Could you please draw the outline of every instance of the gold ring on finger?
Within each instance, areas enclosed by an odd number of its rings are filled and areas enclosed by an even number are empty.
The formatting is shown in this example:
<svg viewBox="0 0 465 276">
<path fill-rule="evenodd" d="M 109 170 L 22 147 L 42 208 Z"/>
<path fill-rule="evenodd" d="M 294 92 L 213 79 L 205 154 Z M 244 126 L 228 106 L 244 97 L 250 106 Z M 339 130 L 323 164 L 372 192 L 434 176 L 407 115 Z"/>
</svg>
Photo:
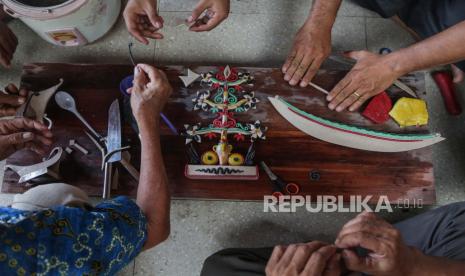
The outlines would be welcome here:
<svg viewBox="0 0 465 276">
<path fill-rule="evenodd" d="M 359 93 L 355 92 L 352 94 L 354 95 L 358 98 L 362 97 L 361 96 Z"/>
</svg>

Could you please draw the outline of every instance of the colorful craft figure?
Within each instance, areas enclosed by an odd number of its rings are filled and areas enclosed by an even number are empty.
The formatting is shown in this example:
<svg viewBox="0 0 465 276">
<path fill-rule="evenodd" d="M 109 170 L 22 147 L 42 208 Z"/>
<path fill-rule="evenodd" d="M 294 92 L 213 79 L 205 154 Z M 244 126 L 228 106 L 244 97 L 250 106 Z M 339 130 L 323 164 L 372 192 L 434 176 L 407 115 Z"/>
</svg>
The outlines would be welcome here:
<svg viewBox="0 0 465 276">
<path fill-rule="evenodd" d="M 428 122 L 428 114 L 426 105 L 425 101 L 419 99 L 407 98 L 403 97 L 397 101 L 392 109 L 389 114 L 401 127 L 426 125 Z"/>
<path fill-rule="evenodd" d="M 188 148 L 189 161 L 197 161 L 195 148 L 191 145 L 192 141 L 202 143 L 201 135 L 212 141 L 219 136 L 219 142 L 213 147 L 213 151 L 207 151 L 202 156 L 201 161 L 204 167 L 199 167 L 199 164 L 187 164 L 186 169 L 186 177 L 197 178 L 205 176 L 205 178 L 218 177 L 237 177 L 241 179 L 258 179 L 258 168 L 253 161 L 255 154 L 254 141 L 265 138 L 266 127 L 261 126 L 260 120 L 250 124 L 243 124 L 236 121 L 233 114 L 255 109 L 259 101 L 255 96 L 254 92 L 245 91 L 241 85 L 252 83 L 253 79 L 249 74 L 240 72 L 227 66 L 220 68 L 216 74 L 212 72 L 201 74 L 201 84 L 208 86 L 212 89 L 198 91 L 195 99 L 193 109 L 212 113 L 218 115 L 209 126 L 202 128 L 201 124 L 191 125 L 185 125 L 186 144 Z M 246 157 L 239 153 L 232 153 L 233 147 L 229 139 L 244 142 L 248 136 L 251 144 Z M 228 167 L 234 165 L 234 169 Z M 245 162 L 248 166 L 243 166 Z"/>
</svg>

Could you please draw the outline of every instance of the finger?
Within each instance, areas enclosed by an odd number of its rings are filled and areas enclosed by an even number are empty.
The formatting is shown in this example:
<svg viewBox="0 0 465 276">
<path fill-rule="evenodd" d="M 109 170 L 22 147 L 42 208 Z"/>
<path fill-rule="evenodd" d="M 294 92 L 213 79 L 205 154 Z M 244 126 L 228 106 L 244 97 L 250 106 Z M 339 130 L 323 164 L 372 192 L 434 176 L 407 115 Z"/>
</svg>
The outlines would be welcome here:
<svg viewBox="0 0 465 276">
<path fill-rule="evenodd" d="M 286 81 L 290 81 L 292 77 L 296 71 L 298 67 L 302 61 L 304 57 L 302 53 L 298 51 L 296 56 L 291 63 L 290 67 L 288 69 L 285 74 L 284 79 Z"/>
<path fill-rule="evenodd" d="M 38 154 L 39 155 L 44 155 L 45 153 L 46 152 L 44 147 L 39 145 L 36 143 L 31 141 L 31 142 L 26 143 L 20 146 L 22 147 L 22 148 L 30 150 Z M 18 147 L 17 150 L 19 150 Z"/>
<path fill-rule="evenodd" d="M 281 258 L 283 255 L 285 250 L 283 246 L 279 245 L 274 247 L 272 254 L 267 264 L 267 268 L 269 266 L 273 266 L 278 263 L 278 262 Z"/>
<path fill-rule="evenodd" d="M 29 94 L 29 90 L 25 88 L 21 88 L 19 91 L 19 95 L 23 97 L 27 98 L 27 97 Z"/>
<path fill-rule="evenodd" d="M 8 116 L 12 116 L 16 114 L 17 110 L 16 108 L 12 107 L 1 107 L 0 110 L 0 116 L 3 117 Z"/>
<path fill-rule="evenodd" d="M 150 7 L 147 13 L 147 16 L 150 22 L 157 30 L 162 28 L 163 26 L 163 21 L 161 17 L 157 14 L 156 7 Z"/>
<path fill-rule="evenodd" d="M 193 23 L 198 20 L 198 19 L 207 8 L 206 4 L 203 3 L 203 1 L 200 1 L 196 7 L 194 9 L 189 17 L 188 16 L 187 22 L 189 23 Z"/>
<path fill-rule="evenodd" d="M 352 233 L 339 237 L 337 241 L 336 239 L 335 245 L 340 248 L 347 249 L 347 248 L 360 247 L 370 250 L 379 255 L 384 255 L 385 248 L 383 243 L 385 241 L 377 238 L 374 234 L 367 232 L 356 232 Z"/>
<path fill-rule="evenodd" d="M 308 69 L 300 84 L 301 87 L 306 87 L 311 81 L 317 73 L 323 61 L 322 59 L 315 59 L 311 64 L 311 65 Z"/>
<path fill-rule="evenodd" d="M 17 94 L 19 93 L 19 89 L 12 83 L 8 84 L 5 88 L 5 92 L 7 92 L 9 94 Z"/>
<path fill-rule="evenodd" d="M 278 263 L 278 266 L 283 267 L 288 267 L 297 249 L 297 245 L 295 244 L 290 244 L 286 249 Z"/>
<path fill-rule="evenodd" d="M 132 92 L 136 92 L 136 93 L 143 90 L 146 86 L 148 82 L 148 80 L 144 71 L 143 70 L 141 65 L 140 64 L 136 66 L 134 70 L 134 74 L 133 87 Z"/>
<path fill-rule="evenodd" d="M 298 272 L 301 272 L 304 268 L 311 254 L 318 248 L 312 249 L 310 245 L 306 244 L 302 244 L 304 245 L 298 245 L 298 246 L 294 255 L 291 261 L 292 264 Z"/>
<path fill-rule="evenodd" d="M 293 60 L 294 60 L 297 54 L 297 52 L 294 48 L 289 55 L 288 55 L 284 64 L 282 67 L 282 72 L 285 74 L 291 65 Z"/>
<path fill-rule="evenodd" d="M 44 136 L 48 137 L 52 137 L 52 134 L 50 130 L 43 124 L 33 120 L 26 118 L 14 118 L 16 119 L 9 120 L 7 126 L 8 127 L 10 131 L 25 130 L 33 130 L 41 132 Z"/>
<path fill-rule="evenodd" d="M 350 78 L 346 76 L 342 80 L 337 83 L 335 87 L 331 90 L 327 97 L 327 101 L 332 101 L 344 88 L 350 84 Z"/>
<path fill-rule="evenodd" d="M 52 144 L 53 142 L 51 138 L 40 135 L 35 135 L 35 141 L 39 142 L 44 145 L 47 146 L 53 145 Z"/>
<path fill-rule="evenodd" d="M 311 55 L 305 55 L 303 59 L 299 66 L 298 66 L 296 71 L 294 73 L 289 83 L 289 84 L 294 86 L 295 85 L 300 82 L 300 81 L 309 68 L 313 61 L 313 56 Z"/>
<path fill-rule="evenodd" d="M 146 37 L 154 39 L 163 39 L 163 34 L 157 32 L 153 32 L 144 30 L 142 31 L 141 32 L 144 37 Z"/>
<path fill-rule="evenodd" d="M 333 255 L 328 262 L 323 274 L 323 276 L 337 276 L 341 275 L 341 264 L 340 262 L 341 258 L 341 254 L 337 253 Z"/>
<path fill-rule="evenodd" d="M 142 34 L 138 27 L 138 21 L 139 17 L 137 14 L 133 13 L 125 13 L 124 16 L 128 31 L 129 31 L 131 35 L 137 39 L 140 42 L 146 45 L 149 43 L 148 41 Z"/>
<path fill-rule="evenodd" d="M 9 145 L 15 145 L 24 144 L 35 139 L 35 134 L 31 132 L 18 132 L 20 133 L 16 133 L 4 136 L 3 138 L 6 144 Z"/>
<path fill-rule="evenodd" d="M 1 94 L 0 95 L 0 104 L 6 104 L 12 106 L 19 106 L 25 103 L 25 99 L 26 98 L 15 95 Z"/>
<path fill-rule="evenodd" d="M 358 110 L 364 103 L 372 97 L 372 95 L 368 93 L 365 93 L 356 101 L 349 107 L 349 111 L 353 112 L 354 111 Z"/>
<path fill-rule="evenodd" d="M 156 82 L 163 77 L 163 73 L 159 70 L 152 66 L 145 64 L 138 64 L 138 66 L 141 70 L 145 72 L 148 77 L 150 82 Z"/>
<path fill-rule="evenodd" d="M 339 92 L 336 97 L 333 98 L 330 102 L 328 106 L 331 110 L 333 110 L 343 101 L 349 96 L 355 92 L 357 88 L 354 86 L 357 84 L 349 83 L 349 85 L 348 85 L 341 90 Z"/>
<path fill-rule="evenodd" d="M 367 273 L 373 269 L 373 265 L 369 260 L 368 258 L 360 257 L 353 251 L 348 249 L 344 249 L 342 253 L 342 257 L 345 265 L 348 270 L 354 271 L 363 272 Z"/>
<path fill-rule="evenodd" d="M 346 109 L 346 108 L 350 106 L 362 97 L 367 94 L 364 90 L 363 92 L 360 90 L 356 90 L 356 91 L 350 94 L 348 94 L 346 98 L 336 107 L 336 111 L 339 112 L 340 112 Z"/>
<path fill-rule="evenodd" d="M 304 269 L 302 274 L 305 275 L 321 275 L 325 269 L 329 260 L 336 252 L 336 247 L 332 245 L 328 245 L 323 247 L 322 247 L 313 253 L 307 263 Z"/>
<path fill-rule="evenodd" d="M 215 14 L 212 18 L 208 19 L 207 23 L 196 26 L 195 25 L 190 27 L 189 29 L 196 32 L 209 31 L 213 29 L 221 23 L 226 17 L 225 15 L 219 13 L 215 13 Z"/>
</svg>

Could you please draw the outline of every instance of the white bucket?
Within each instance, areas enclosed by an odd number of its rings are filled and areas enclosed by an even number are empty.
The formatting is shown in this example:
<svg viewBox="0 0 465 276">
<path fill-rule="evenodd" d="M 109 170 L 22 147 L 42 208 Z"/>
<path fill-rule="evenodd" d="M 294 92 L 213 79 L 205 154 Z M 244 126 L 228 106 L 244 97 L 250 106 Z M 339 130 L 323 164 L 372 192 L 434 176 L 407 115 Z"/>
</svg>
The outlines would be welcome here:
<svg viewBox="0 0 465 276">
<path fill-rule="evenodd" d="M 5 12 L 20 19 L 40 36 L 47 41 L 53 44 L 61 46 L 76 46 L 91 43 L 103 36 L 108 32 L 118 19 L 121 7 L 121 0 L 0 0 L 3 3 Z"/>
</svg>

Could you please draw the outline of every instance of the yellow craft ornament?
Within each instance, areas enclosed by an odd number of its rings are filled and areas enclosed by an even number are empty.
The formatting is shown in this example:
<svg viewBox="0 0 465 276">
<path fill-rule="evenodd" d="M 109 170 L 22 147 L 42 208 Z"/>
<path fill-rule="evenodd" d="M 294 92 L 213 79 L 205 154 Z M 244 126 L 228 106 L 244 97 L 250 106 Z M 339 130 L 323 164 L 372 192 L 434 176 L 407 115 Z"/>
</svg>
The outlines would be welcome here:
<svg viewBox="0 0 465 276">
<path fill-rule="evenodd" d="M 394 105 L 392 109 L 389 114 L 401 127 L 412 126 L 417 126 L 426 125 L 428 122 L 428 113 L 425 101 L 418 99 L 402 97 Z"/>
</svg>

